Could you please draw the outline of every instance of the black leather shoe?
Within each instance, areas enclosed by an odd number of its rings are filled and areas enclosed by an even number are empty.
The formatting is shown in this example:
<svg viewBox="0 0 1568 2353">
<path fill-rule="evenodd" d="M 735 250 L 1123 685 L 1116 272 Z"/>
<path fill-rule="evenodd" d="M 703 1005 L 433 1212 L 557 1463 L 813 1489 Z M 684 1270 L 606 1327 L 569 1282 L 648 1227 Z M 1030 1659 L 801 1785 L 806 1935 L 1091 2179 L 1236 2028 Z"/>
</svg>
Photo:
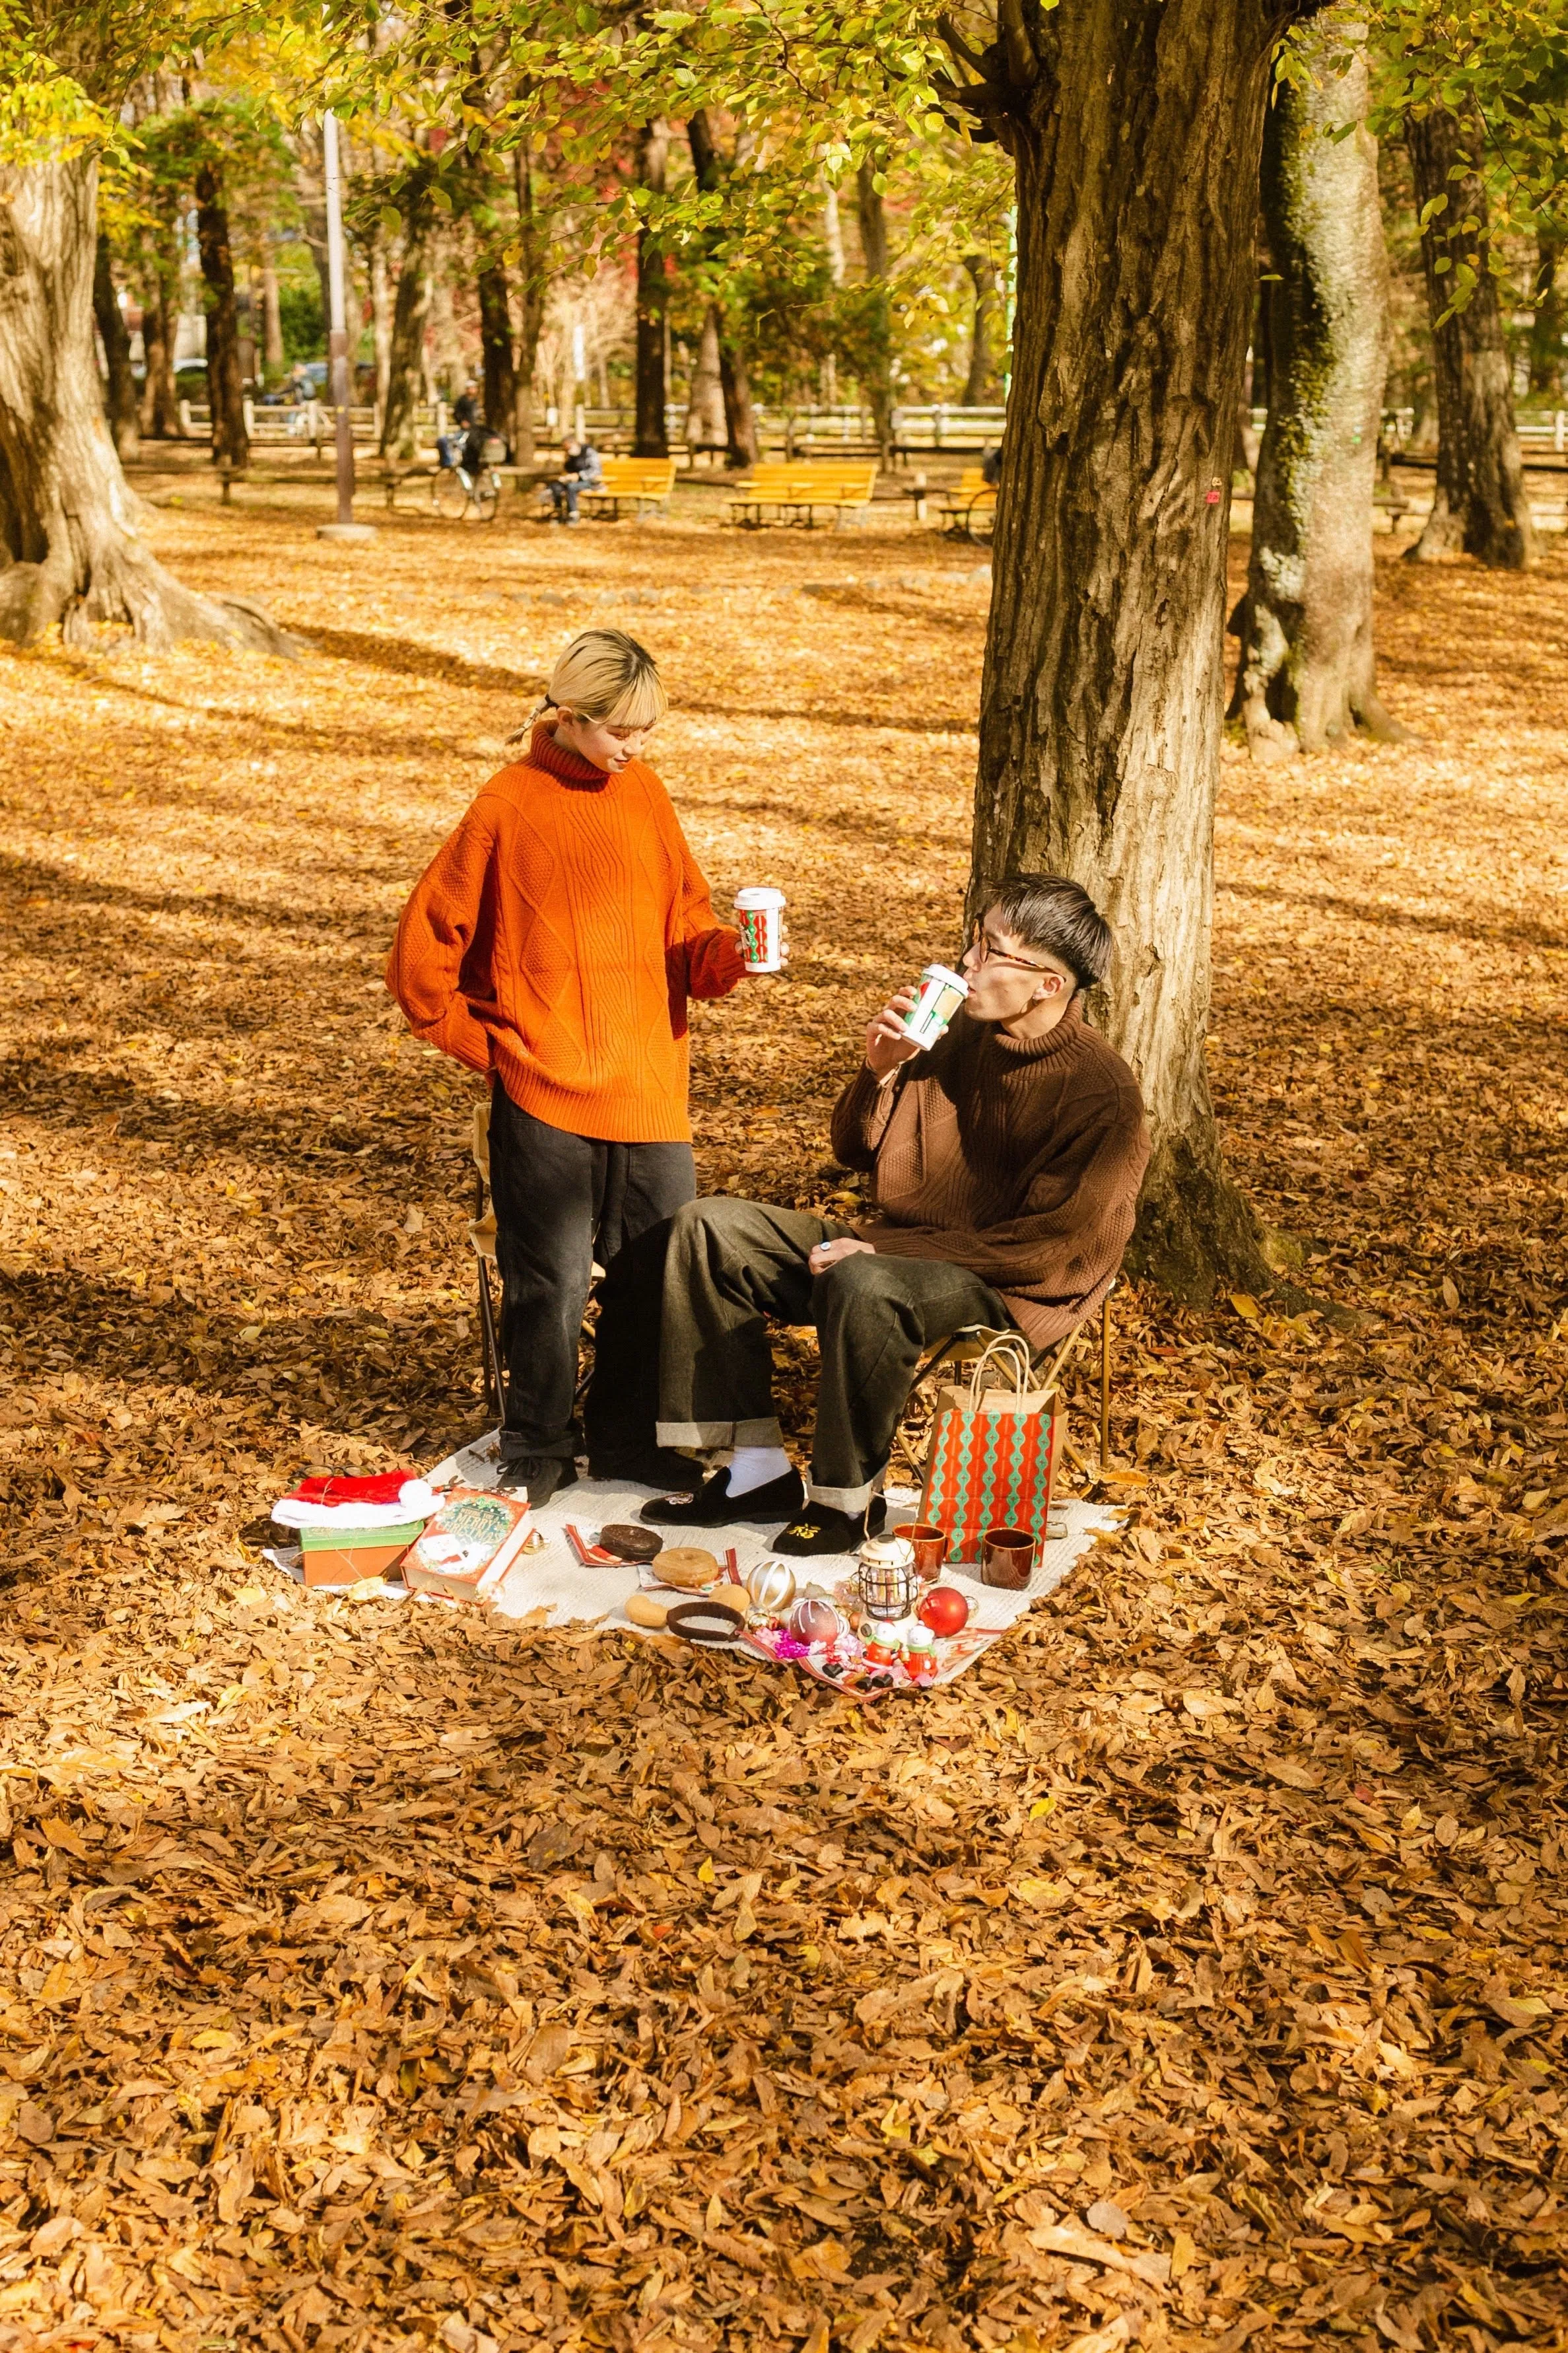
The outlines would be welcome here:
<svg viewBox="0 0 1568 2353">
<path fill-rule="evenodd" d="M 795 1469 L 736 1498 L 730 1497 L 730 1469 L 723 1468 L 708 1479 L 695 1495 L 659 1497 L 644 1505 L 640 1516 L 647 1524 L 663 1526 L 718 1527 L 735 1523 L 773 1523 L 782 1515 L 797 1512 L 805 1502 L 805 1487 L 799 1473 Z"/>
<path fill-rule="evenodd" d="M 522 1457 L 500 1460 L 496 1482 L 497 1487 L 508 1493 L 525 1489 L 531 1507 L 539 1508 L 548 1503 L 558 1491 L 575 1482 L 577 1476 L 574 1461 L 563 1457 Z"/>
<path fill-rule="evenodd" d="M 851 1515 L 829 1506 L 808 1501 L 773 1541 L 773 1552 L 793 1557 L 826 1556 L 856 1552 L 867 1537 L 880 1535 L 886 1524 L 886 1504 L 880 1494 L 873 1496 L 865 1513 Z"/>
</svg>

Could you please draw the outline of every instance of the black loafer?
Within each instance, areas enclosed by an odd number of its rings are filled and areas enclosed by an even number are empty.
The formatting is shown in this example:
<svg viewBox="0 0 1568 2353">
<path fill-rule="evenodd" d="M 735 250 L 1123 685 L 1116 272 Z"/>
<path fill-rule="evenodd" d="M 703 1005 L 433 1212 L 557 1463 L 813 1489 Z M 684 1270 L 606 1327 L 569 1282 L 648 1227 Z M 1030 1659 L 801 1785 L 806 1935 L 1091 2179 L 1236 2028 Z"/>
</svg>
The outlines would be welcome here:
<svg viewBox="0 0 1568 2353">
<path fill-rule="evenodd" d="M 799 1512 L 805 1502 L 805 1484 L 795 1469 L 734 1499 L 729 1493 L 730 1472 L 725 1467 L 710 1477 L 694 1495 L 659 1497 L 644 1505 L 639 1517 L 648 1524 L 662 1526 L 717 1527 L 737 1523 L 773 1524 L 781 1516 Z"/>
<path fill-rule="evenodd" d="M 794 1558 L 834 1556 L 856 1552 L 868 1535 L 879 1535 L 886 1523 L 886 1505 L 880 1495 L 876 1495 L 863 1514 L 847 1514 L 833 1507 L 809 1502 L 776 1536 L 771 1548 L 774 1553 Z"/>
<path fill-rule="evenodd" d="M 525 1489 L 531 1507 L 543 1507 L 559 1490 L 576 1482 L 577 1474 L 574 1460 L 555 1457 L 526 1457 L 508 1460 L 503 1458 L 499 1465 L 496 1484 L 498 1488 L 507 1492 Z"/>
</svg>

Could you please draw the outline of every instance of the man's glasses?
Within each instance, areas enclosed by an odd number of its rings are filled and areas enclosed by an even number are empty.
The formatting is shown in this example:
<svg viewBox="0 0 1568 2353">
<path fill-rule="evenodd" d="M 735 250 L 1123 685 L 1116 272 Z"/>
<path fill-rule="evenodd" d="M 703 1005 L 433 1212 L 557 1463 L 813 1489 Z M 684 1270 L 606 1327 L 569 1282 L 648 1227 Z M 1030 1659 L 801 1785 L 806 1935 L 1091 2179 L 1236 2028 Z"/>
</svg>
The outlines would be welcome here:
<svg viewBox="0 0 1568 2353">
<path fill-rule="evenodd" d="M 1006 954 L 977 924 L 972 935 L 970 949 L 978 965 L 995 964 L 1037 974 L 1060 987 L 1070 985 L 1068 976 L 1050 966 Z"/>
</svg>

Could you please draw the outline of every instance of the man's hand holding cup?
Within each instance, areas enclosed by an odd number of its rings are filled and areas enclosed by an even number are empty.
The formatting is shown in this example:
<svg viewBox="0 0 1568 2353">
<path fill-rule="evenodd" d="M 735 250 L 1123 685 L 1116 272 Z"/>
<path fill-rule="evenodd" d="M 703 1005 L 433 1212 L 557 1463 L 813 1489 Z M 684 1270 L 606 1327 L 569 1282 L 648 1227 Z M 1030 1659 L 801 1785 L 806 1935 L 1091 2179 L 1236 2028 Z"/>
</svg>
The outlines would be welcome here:
<svg viewBox="0 0 1568 2353">
<path fill-rule="evenodd" d="M 879 1079 L 889 1079 L 900 1067 L 924 1050 L 921 1041 L 910 1037 L 905 1025 L 918 1000 L 918 991 L 908 986 L 898 992 L 869 1023 L 866 1035 L 866 1063 Z"/>
</svg>

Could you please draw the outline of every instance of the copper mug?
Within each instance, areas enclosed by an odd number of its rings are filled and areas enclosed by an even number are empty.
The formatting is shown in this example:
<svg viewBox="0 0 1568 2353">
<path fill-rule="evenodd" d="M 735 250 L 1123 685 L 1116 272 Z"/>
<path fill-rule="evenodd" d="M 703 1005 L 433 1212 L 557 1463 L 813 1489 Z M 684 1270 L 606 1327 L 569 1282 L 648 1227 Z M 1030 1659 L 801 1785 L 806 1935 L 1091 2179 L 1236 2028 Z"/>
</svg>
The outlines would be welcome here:
<svg viewBox="0 0 1568 2353">
<path fill-rule="evenodd" d="M 939 1578 L 946 1563 L 950 1541 L 947 1532 L 934 1525 L 924 1524 L 903 1524 L 892 1532 L 906 1540 L 912 1546 L 916 1573 L 922 1584 L 931 1585 Z"/>
<path fill-rule="evenodd" d="M 994 1528 L 984 1532 L 982 1540 L 982 1582 L 986 1586 L 1019 1590 L 1026 1588 L 1030 1581 L 1036 1553 L 1036 1538 L 1029 1533 L 1013 1529 Z"/>
</svg>

